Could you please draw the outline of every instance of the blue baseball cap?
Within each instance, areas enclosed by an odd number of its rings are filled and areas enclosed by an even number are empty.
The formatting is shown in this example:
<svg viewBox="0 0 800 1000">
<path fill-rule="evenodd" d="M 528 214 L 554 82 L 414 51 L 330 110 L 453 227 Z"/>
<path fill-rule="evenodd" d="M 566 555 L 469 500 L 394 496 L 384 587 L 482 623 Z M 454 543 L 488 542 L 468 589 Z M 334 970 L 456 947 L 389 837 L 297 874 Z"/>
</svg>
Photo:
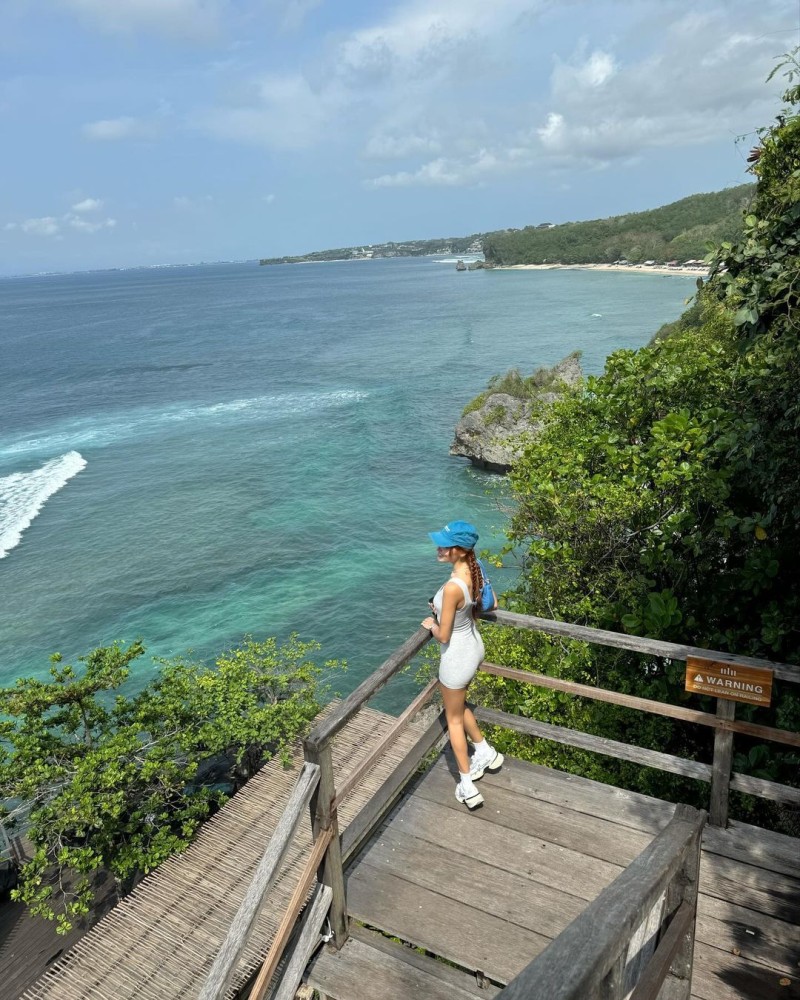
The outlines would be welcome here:
<svg viewBox="0 0 800 1000">
<path fill-rule="evenodd" d="M 459 520 L 450 522 L 440 531 L 429 533 L 429 537 L 437 546 L 445 548 L 452 547 L 458 547 L 468 550 L 473 549 L 479 538 L 476 528 L 470 523 Z"/>
</svg>

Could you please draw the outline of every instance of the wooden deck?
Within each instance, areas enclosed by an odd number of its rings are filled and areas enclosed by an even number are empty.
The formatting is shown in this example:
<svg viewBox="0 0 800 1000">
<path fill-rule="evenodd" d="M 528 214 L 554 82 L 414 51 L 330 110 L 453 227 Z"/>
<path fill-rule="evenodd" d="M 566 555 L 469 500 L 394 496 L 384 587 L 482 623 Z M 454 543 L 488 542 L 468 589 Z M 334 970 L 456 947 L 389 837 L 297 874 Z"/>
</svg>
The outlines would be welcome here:
<svg viewBox="0 0 800 1000">
<path fill-rule="evenodd" d="M 670 820 L 675 807 L 665 802 L 508 758 L 502 771 L 480 781 L 486 805 L 472 815 L 454 799 L 455 765 L 446 753 L 402 800 L 350 866 L 348 873 L 348 910 L 362 925 L 339 953 L 321 950 L 310 969 L 308 982 L 326 995 L 342 1000 L 390 996 L 461 997 L 494 995 L 492 984 L 505 984 L 515 976 L 637 856 Z M 706 828 L 703 841 L 692 996 L 698 1000 L 791 1000 L 800 997 L 800 852 L 797 840 L 734 822 L 728 830 Z M 371 927 L 454 964 L 458 969 L 368 931 Z"/>
<path fill-rule="evenodd" d="M 174 1000 L 197 997 L 294 786 L 304 759 L 298 742 L 290 769 L 273 759 L 201 829 L 195 842 L 182 854 L 166 861 L 42 975 L 41 955 L 23 955 L 18 971 L 21 983 L 30 972 L 28 957 L 41 978 L 21 993 L 25 1000 Z M 259 915 L 252 944 L 248 946 L 229 996 L 234 996 L 261 965 L 311 848 L 311 821 L 297 834 L 267 905 Z M 337 773 L 344 779 L 368 756 L 391 725 L 394 717 L 366 708 L 334 740 L 334 757 Z M 420 716 L 401 734 L 339 808 L 341 829 L 357 816 L 431 721 Z M 21 994 L 0 987 L 1 1000 L 12 1000 Z M 323 716 L 337 705 L 330 704 Z"/>
</svg>

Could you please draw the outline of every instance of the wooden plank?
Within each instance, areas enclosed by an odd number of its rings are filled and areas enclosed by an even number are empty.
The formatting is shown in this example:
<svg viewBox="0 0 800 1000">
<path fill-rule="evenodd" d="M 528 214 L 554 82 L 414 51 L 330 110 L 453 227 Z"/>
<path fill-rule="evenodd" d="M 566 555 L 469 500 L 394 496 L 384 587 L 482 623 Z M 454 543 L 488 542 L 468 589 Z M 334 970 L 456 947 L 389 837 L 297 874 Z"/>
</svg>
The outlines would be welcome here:
<svg viewBox="0 0 800 1000">
<path fill-rule="evenodd" d="M 290 935 L 294 929 L 300 910 L 305 902 L 323 856 L 335 834 L 332 828 L 319 832 L 311 853 L 304 867 L 294 891 L 286 907 L 283 917 L 272 942 L 267 956 L 250 991 L 250 1000 L 262 1000 L 281 959 Z"/>
<path fill-rule="evenodd" d="M 539 631 L 549 635 L 638 652 L 658 657 L 683 661 L 690 655 L 745 666 L 766 667 L 773 670 L 775 676 L 793 683 L 800 683 L 800 665 L 787 664 L 681 644 L 677 644 L 577 625 L 499 610 L 481 615 L 484 620 L 523 629 Z"/>
<path fill-rule="evenodd" d="M 480 897 L 475 893 L 465 902 L 448 899 L 433 891 L 415 886 L 392 874 L 364 865 L 348 879 L 350 911 L 355 918 L 405 941 L 409 941 L 465 969 L 480 971 L 495 982 L 505 983 L 550 942 L 548 938 L 482 911 Z"/>
<path fill-rule="evenodd" d="M 743 721 L 729 721 L 701 711 L 611 691 L 605 689 L 549 677 L 529 671 L 506 667 L 484 661 L 480 667 L 485 672 L 524 683 L 562 691 L 593 700 L 614 704 L 657 715 L 678 719 L 716 729 L 740 733 L 791 746 L 800 746 L 800 733 L 755 724 Z"/>
<path fill-rule="evenodd" d="M 466 974 L 460 973 L 460 983 L 445 978 L 439 971 L 446 969 L 451 973 L 457 972 L 431 959 L 424 959 L 425 968 L 408 960 L 412 954 L 409 949 L 394 944 L 391 950 L 380 948 L 354 935 L 346 944 L 340 954 L 332 956 L 324 952 L 315 959 L 309 970 L 308 981 L 311 986 L 329 996 L 350 1000 L 380 998 L 421 998 L 425 1000 L 473 1000 L 477 996 L 492 997 L 495 993 L 487 991 L 481 994 L 467 987 L 469 980 Z"/>
<path fill-rule="evenodd" d="M 586 901 L 591 900 L 622 871 L 622 867 L 549 842 L 539 837 L 534 816 L 523 831 L 492 821 L 500 815 L 489 807 L 474 814 L 468 813 L 463 806 L 456 810 L 444 804 L 412 795 L 400 804 L 388 821 L 392 828 L 410 831 L 414 837 L 447 846 L 452 851 L 488 864 L 501 863 L 505 870 L 570 894 Z M 477 823 L 481 826 L 476 834 Z"/>
<path fill-rule="evenodd" d="M 798 839 L 731 820 L 726 830 L 708 826 L 703 835 L 703 850 L 797 879 L 800 875 L 800 857 L 798 857 Z"/>
<path fill-rule="evenodd" d="M 337 808 L 375 763 L 386 751 L 388 747 L 396 741 L 398 734 L 404 730 L 410 721 L 427 703 L 431 698 L 438 685 L 438 680 L 434 678 L 410 704 L 386 732 L 380 741 L 369 754 L 337 789 L 337 796 L 335 804 Z"/>
<path fill-rule="evenodd" d="M 562 744 L 573 746 L 593 752 L 706 782 L 711 780 L 711 766 L 690 759 L 682 758 L 543 722 L 478 706 L 474 712 L 480 721 Z"/>
<path fill-rule="evenodd" d="M 711 790 L 709 812 L 709 825 L 723 828 L 727 826 L 729 791 L 729 784 L 732 767 L 733 745 L 733 733 L 716 730 L 714 737 L 714 745 Z M 733 721 L 735 714 L 736 702 L 717 699 L 716 712 L 718 718 Z"/>
<path fill-rule="evenodd" d="M 443 710 L 437 715 L 415 743 L 397 763 L 389 777 L 373 794 L 357 815 L 350 822 L 341 837 L 342 853 L 345 862 L 350 860 L 385 814 L 397 796 L 414 774 L 425 755 L 439 743 L 447 737 L 447 725 Z"/>
<path fill-rule="evenodd" d="M 698 902 L 697 938 L 707 944 L 731 953 L 735 951 L 747 959 L 791 975 L 797 971 L 800 958 L 800 930 L 797 926 L 717 898 L 702 896 Z"/>
<path fill-rule="evenodd" d="M 543 802 L 566 808 L 593 818 L 611 819 L 615 825 L 653 834 L 659 832 L 670 820 L 674 812 L 674 804 L 563 772 L 507 757 L 501 771 L 482 780 L 481 787 L 485 795 L 487 789 L 504 789 L 534 802 L 537 809 Z M 439 785 L 449 777 L 453 785 L 447 798 L 452 797 L 456 771 L 455 764 L 447 750 L 442 758 L 420 782 L 418 789 L 420 793 L 429 783 Z"/>
<path fill-rule="evenodd" d="M 491 813 L 492 822 L 522 832 L 534 831 L 541 840 L 557 847 L 563 847 L 623 867 L 630 863 L 648 844 L 656 831 L 646 832 L 625 827 L 588 814 L 520 795 L 514 788 L 497 786 L 498 775 L 492 775 L 490 785 L 485 778 L 480 782 L 486 805 L 471 816 L 477 823 L 488 824 L 487 816 Z M 415 789 L 414 796 L 441 803 L 449 809 L 459 812 L 465 812 L 464 806 L 456 801 L 453 792 L 455 781 L 437 765 Z M 503 836 L 491 828 L 489 836 Z"/>
<path fill-rule="evenodd" d="M 731 776 L 730 789 L 774 801 L 796 805 L 800 805 L 800 789 L 747 775 L 734 772 Z"/>
<path fill-rule="evenodd" d="M 320 769 L 313 764 L 306 763 L 303 767 L 285 809 L 254 875 L 245 897 L 236 914 L 199 995 L 199 1000 L 216 1000 L 224 996 L 234 977 L 237 964 L 246 944 L 266 895 L 277 875 L 281 864 L 287 852 L 299 820 L 317 787 L 320 779 Z"/>
<path fill-rule="evenodd" d="M 313 954 L 320 942 L 320 932 L 332 899 L 332 892 L 329 886 L 318 885 L 313 898 L 303 918 L 302 928 L 295 944 L 291 958 L 287 963 L 272 1000 L 294 1000 L 305 970 Z M 248 1000 L 252 998 L 252 992 Z"/>
<path fill-rule="evenodd" d="M 360 925 L 354 925 L 353 936 L 373 948 L 390 955 L 401 955 L 404 963 L 419 969 L 430 971 L 432 962 L 436 970 L 431 974 L 444 983 L 451 984 L 482 1000 L 496 996 L 501 989 L 486 979 L 479 985 L 474 975 L 466 973 L 452 965 L 432 959 L 415 949 L 395 942 L 381 934 Z"/>
<path fill-rule="evenodd" d="M 388 657 L 381 666 L 364 681 L 314 728 L 305 740 L 306 746 L 317 751 L 326 743 L 333 738 L 372 696 L 379 690 L 408 662 L 416 655 L 431 638 L 430 632 L 426 629 L 420 628 Z"/>
<path fill-rule="evenodd" d="M 800 1000 L 800 982 L 796 976 L 789 977 L 739 956 L 736 956 L 698 941 L 695 947 L 695 958 L 692 982 L 692 996 L 700 1000 Z M 789 985 L 780 985 L 783 978 L 790 978 Z"/>
<path fill-rule="evenodd" d="M 569 921 L 577 917 L 586 907 L 586 900 L 505 870 L 499 860 L 497 865 L 478 861 L 441 845 L 422 840 L 389 826 L 385 828 L 349 871 L 350 876 L 367 866 L 372 870 L 391 873 L 412 885 L 436 892 L 444 899 L 460 901 L 473 897 L 481 911 L 549 937 L 558 935 Z"/>
<path fill-rule="evenodd" d="M 553 944 L 508 985 L 501 995 L 506 1000 L 521 1000 L 525 998 L 547 1000 L 573 1000 L 597 995 L 601 984 L 625 947 L 632 933 L 660 895 L 684 864 L 693 843 L 699 844 L 699 835 L 706 818 L 705 814 L 681 805 L 670 823 L 612 884 L 605 889 L 559 936 Z"/>
<path fill-rule="evenodd" d="M 766 914 L 789 923 L 800 925 L 800 880 L 741 862 L 703 850 L 700 878 L 700 889 L 703 894 L 732 902 L 760 913 Z"/>
</svg>

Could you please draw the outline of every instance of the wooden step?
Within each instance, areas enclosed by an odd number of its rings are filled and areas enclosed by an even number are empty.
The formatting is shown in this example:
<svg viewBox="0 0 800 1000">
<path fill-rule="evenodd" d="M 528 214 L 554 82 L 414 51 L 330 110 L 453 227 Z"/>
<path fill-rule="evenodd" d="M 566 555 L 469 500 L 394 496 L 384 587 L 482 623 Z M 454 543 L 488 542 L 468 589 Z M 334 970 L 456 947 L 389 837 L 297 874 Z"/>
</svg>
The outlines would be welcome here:
<svg viewBox="0 0 800 1000">
<path fill-rule="evenodd" d="M 323 947 L 312 961 L 307 972 L 306 980 L 311 987 L 333 1000 L 372 1000 L 376 998 L 442 1000 L 487 1000 L 496 996 L 500 988 L 484 979 L 482 987 L 475 976 L 415 950 L 358 925 L 352 925 L 349 940 L 338 953 Z"/>
</svg>

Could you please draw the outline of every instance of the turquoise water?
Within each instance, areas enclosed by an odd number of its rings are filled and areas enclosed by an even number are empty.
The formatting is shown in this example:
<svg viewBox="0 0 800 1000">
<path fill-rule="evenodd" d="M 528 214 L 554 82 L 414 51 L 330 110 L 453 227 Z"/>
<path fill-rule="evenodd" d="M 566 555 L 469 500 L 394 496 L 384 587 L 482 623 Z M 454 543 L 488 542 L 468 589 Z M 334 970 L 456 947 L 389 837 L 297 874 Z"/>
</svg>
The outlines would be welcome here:
<svg viewBox="0 0 800 1000">
<path fill-rule="evenodd" d="M 502 482 L 447 454 L 460 409 L 496 374 L 516 365 L 527 372 L 581 348 L 585 370 L 598 373 L 611 350 L 643 345 L 662 322 L 676 318 L 695 282 L 687 277 L 571 271 L 458 273 L 449 265 L 428 258 L 268 267 L 239 263 L 0 280 L 0 592 L 0 683 L 48 670 L 48 655 L 58 649 L 69 659 L 110 641 L 143 637 L 149 656 L 139 667 L 141 680 L 153 670 L 149 657 L 187 652 L 208 660 L 246 634 L 286 636 L 293 631 L 322 643 L 324 656 L 347 658 L 349 670 L 336 689 L 349 691 L 417 627 L 442 573 L 425 534 L 453 517 L 474 520 L 486 545 L 500 545 L 505 516 L 496 505 Z M 412 681 L 401 681 L 387 702 L 402 700 Z"/>
</svg>

